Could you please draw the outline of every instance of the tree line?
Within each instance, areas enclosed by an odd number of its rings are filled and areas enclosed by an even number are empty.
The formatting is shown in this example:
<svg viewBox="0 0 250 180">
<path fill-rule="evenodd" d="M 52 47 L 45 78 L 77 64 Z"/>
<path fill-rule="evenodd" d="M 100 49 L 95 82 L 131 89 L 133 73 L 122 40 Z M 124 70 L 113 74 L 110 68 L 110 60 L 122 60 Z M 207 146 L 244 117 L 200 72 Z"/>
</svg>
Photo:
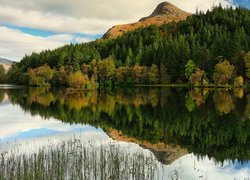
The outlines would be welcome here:
<svg viewBox="0 0 250 180">
<path fill-rule="evenodd" d="M 165 24 L 159 27 L 153 25 L 145 28 L 140 28 L 132 32 L 125 33 L 124 35 L 115 39 L 100 39 L 92 42 L 79 44 L 70 44 L 54 50 L 46 50 L 40 53 L 33 53 L 29 56 L 25 56 L 20 62 L 13 65 L 8 73 L 6 78 L 8 82 L 23 84 L 28 84 L 30 76 L 28 70 L 40 67 L 46 64 L 52 69 L 58 73 L 63 69 L 69 74 L 73 74 L 79 71 L 86 77 L 98 82 L 103 80 L 91 75 L 96 73 L 96 69 L 99 78 L 103 75 L 93 65 L 94 59 L 100 64 L 107 59 L 112 59 L 112 66 L 114 64 L 118 77 L 114 77 L 119 80 L 123 79 L 127 81 L 127 76 L 134 80 L 131 76 L 131 69 L 141 72 L 148 72 L 148 69 L 158 69 L 157 74 L 157 81 L 150 80 L 150 75 L 145 75 L 146 79 L 140 80 L 143 83 L 185 83 L 191 80 L 186 75 L 186 68 L 189 60 L 192 60 L 196 67 L 191 79 L 195 79 L 203 74 L 201 79 L 209 83 L 222 84 L 232 83 L 236 77 L 245 79 L 249 78 L 250 60 L 250 10 L 242 7 L 238 7 L 234 9 L 229 7 L 224 9 L 220 6 L 206 12 L 197 12 L 183 21 L 176 23 Z M 228 78 L 216 76 L 215 68 L 221 72 L 219 63 L 225 62 L 230 65 L 228 70 L 233 70 L 224 75 Z M 114 72 L 108 72 L 105 76 L 103 84 L 110 84 L 110 75 Z M 51 78 L 50 83 L 56 85 L 56 78 Z M 92 68 L 87 75 L 85 71 L 87 66 Z M 118 76 L 122 74 L 122 78 Z M 123 81 L 122 84 L 127 84 Z M 65 82 L 58 83 L 64 84 Z"/>
</svg>

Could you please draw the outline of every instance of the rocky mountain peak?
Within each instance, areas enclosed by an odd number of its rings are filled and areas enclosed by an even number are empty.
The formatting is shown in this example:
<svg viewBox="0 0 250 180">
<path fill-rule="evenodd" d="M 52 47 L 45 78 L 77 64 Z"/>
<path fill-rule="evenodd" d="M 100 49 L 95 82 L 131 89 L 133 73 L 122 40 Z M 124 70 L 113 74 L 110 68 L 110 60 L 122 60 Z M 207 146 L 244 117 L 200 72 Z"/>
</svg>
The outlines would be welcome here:
<svg viewBox="0 0 250 180">
<path fill-rule="evenodd" d="M 145 18 L 149 18 L 157 16 L 168 15 L 180 15 L 187 14 L 189 13 L 185 12 L 177 7 L 173 5 L 172 4 L 167 2 L 162 2 L 164 3 L 160 3 L 153 12 L 150 16 L 149 16 Z"/>
<path fill-rule="evenodd" d="M 104 36 L 104 38 L 114 38 L 122 35 L 123 33 L 134 30 L 141 27 L 146 27 L 150 25 L 155 25 L 159 26 L 165 23 L 169 23 L 174 21 L 177 22 L 183 20 L 184 20 L 189 16 L 192 14 L 186 12 L 182 10 L 170 3 L 166 2 L 161 2 L 156 8 L 153 12 L 152 14 L 147 17 L 142 18 L 137 22 L 129 24 L 119 25 L 115 26 L 108 31 Z"/>
</svg>

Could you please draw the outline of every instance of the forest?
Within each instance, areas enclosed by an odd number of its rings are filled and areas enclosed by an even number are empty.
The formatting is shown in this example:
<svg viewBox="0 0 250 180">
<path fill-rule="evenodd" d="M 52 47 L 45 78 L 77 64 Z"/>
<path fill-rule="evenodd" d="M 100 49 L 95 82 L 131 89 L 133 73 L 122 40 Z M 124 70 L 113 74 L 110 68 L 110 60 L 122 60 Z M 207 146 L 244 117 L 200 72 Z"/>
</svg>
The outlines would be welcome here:
<svg viewBox="0 0 250 180">
<path fill-rule="evenodd" d="M 211 85 L 233 85 L 240 86 L 247 82 L 250 77 L 250 10 L 242 7 L 232 8 L 233 7 L 224 8 L 217 6 L 206 12 L 197 12 L 183 21 L 176 23 L 165 24 L 159 27 L 152 25 L 148 27 L 129 32 L 115 39 L 107 39 L 103 38 L 92 42 L 79 44 L 69 44 L 54 50 L 45 50 L 40 53 L 33 53 L 24 57 L 21 61 L 14 64 L 5 76 L 5 81 L 9 83 L 39 86 L 49 85 L 91 89 L 101 86 L 126 86 L 138 84 L 174 84 L 189 83 L 196 86 Z"/>
</svg>

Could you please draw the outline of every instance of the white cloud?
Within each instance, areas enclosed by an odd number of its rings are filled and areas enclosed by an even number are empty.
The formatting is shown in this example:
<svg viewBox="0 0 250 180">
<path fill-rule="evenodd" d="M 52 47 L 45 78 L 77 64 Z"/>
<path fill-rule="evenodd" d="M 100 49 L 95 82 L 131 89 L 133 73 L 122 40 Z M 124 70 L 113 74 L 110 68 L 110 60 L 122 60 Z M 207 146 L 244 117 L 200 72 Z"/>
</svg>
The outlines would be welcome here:
<svg viewBox="0 0 250 180">
<path fill-rule="evenodd" d="M 82 37 L 76 37 L 70 34 L 79 33 L 88 34 L 92 35 L 103 34 L 110 28 L 115 25 L 120 24 L 138 21 L 142 17 L 150 15 L 155 8 L 163 0 L 139 0 L 135 1 L 129 0 L 110 0 L 106 1 L 98 0 L 53 0 L 38 0 L 34 1 L 26 0 L 13 0 L 9 1 L 5 0 L 0 0 L 0 24 L 4 24 L 6 23 L 11 25 L 55 32 L 57 35 L 46 37 L 38 37 L 25 34 L 20 31 L 0 26 L 0 57 L 4 57 L 19 61 L 25 54 L 29 54 L 34 51 L 38 52 L 44 49 L 52 49 L 70 42 L 85 42 L 90 40 Z M 214 5 L 220 3 L 224 6 L 230 5 L 232 4 L 232 0 L 179 0 L 168 0 L 173 4 L 189 12 L 194 12 L 198 9 L 203 10 L 210 8 Z"/>
<path fill-rule="evenodd" d="M 80 41 L 79 37 L 75 37 L 74 35 L 66 34 L 61 34 L 44 37 L 33 36 L 28 34 L 25 34 L 18 30 L 12 29 L 2 26 L 0 26 L 0 56 L 3 57 L 18 61 L 19 60 L 26 54 L 28 55 L 32 53 L 33 52 L 39 52 L 46 49 L 53 49 L 62 46 L 75 40 L 76 39 L 78 43 Z M 86 38 L 85 39 L 81 39 L 81 42 L 86 42 L 91 40 Z"/>
<path fill-rule="evenodd" d="M 149 15 L 162 0 L 139 0 L 135 1 L 129 0 L 111 0 L 107 1 L 95 0 L 57 0 L 53 1 L 49 0 L 35 0 L 37 1 L 24 0 L 12 1 L 0 0 L 1 7 L 0 8 L 0 22 L 6 22 L 20 26 L 24 26 L 63 33 L 74 33 L 78 32 L 90 34 L 103 33 L 112 26 L 118 24 L 136 21 L 142 17 Z M 202 0 L 204 1 L 196 0 L 170 0 L 170 2 L 183 9 L 189 12 L 195 12 L 196 8 L 203 10 L 210 8 L 215 4 L 221 3 L 224 7 L 233 3 L 227 0 Z"/>
<path fill-rule="evenodd" d="M 57 131 L 59 133 L 71 132 L 81 130 L 86 132 L 90 131 L 91 132 L 93 131 L 98 132 L 101 130 L 95 130 L 95 128 L 88 128 L 88 126 L 82 125 L 62 123 L 62 122 L 53 118 L 50 118 L 45 120 L 41 117 L 39 115 L 33 116 L 29 113 L 23 111 L 20 106 L 9 104 L 1 107 L 0 120 L 1 125 L 0 128 L 0 140 L 6 138 L 10 138 L 14 136 L 17 136 L 22 133 L 36 130 L 38 131 L 42 129 L 48 129 L 53 131 Z M 8 97 L 6 97 L 6 101 L 8 101 Z"/>
<path fill-rule="evenodd" d="M 178 7 L 191 13 L 193 13 L 197 10 L 196 9 L 200 10 L 205 11 L 208 9 L 210 9 L 215 5 L 219 5 L 221 2 L 221 4 L 223 7 L 232 6 L 233 4 L 233 0 L 200 0 L 191 0 L 193 1 L 187 0 L 172 0 L 168 1 L 170 2 L 177 5 Z"/>
<path fill-rule="evenodd" d="M 216 179 L 220 180 L 237 179 L 245 179 L 249 178 L 250 169 L 248 164 L 245 165 L 241 164 L 241 168 L 236 168 L 234 164 L 232 162 L 228 161 L 224 161 L 222 165 L 222 163 L 217 163 L 212 159 L 207 158 L 209 157 L 203 157 L 202 159 L 192 154 L 188 154 L 180 158 L 170 165 L 165 166 L 164 173 L 166 178 L 167 177 L 176 177 L 176 172 L 180 180 L 181 179 L 212 179 L 212 180 Z"/>
</svg>

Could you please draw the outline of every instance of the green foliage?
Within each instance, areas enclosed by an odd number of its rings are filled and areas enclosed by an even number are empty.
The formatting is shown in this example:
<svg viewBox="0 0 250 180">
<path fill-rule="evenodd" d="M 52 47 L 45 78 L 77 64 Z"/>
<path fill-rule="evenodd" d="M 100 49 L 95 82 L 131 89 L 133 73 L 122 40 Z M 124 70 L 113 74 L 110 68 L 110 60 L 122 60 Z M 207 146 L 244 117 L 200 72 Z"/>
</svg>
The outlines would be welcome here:
<svg viewBox="0 0 250 180">
<path fill-rule="evenodd" d="M 54 70 L 50 68 L 47 64 L 44 65 L 34 69 L 29 69 L 28 72 L 29 81 L 29 85 L 36 86 L 40 86 L 49 85 L 49 81 L 52 79 L 55 72 Z"/>
<path fill-rule="evenodd" d="M 3 66 L 4 65 L 0 65 L 0 83 L 3 83 L 5 79 L 5 70 Z"/>
<path fill-rule="evenodd" d="M 68 70 L 67 72 L 64 66 L 62 66 L 57 70 L 59 71 L 55 71 L 52 83 L 53 85 L 62 86 L 66 86 L 67 84 L 67 78 L 69 74 Z"/>
<path fill-rule="evenodd" d="M 232 78 L 233 72 L 235 68 L 233 65 L 231 65 L 229 61 L 225 60 L 224 61 L 217 64 L 216 64 L 213 75 L 213 79 L 215 83 L 219 85 L 223 85 L 228 84 L 229 80 Z"/>
<path fill-rule="evenodd" d="M 163 84 L 169 84 L 171 82 L 171 78 L 167 69 L 165 65 L 163 64 L 161 64 L 160 67 L 160 83 Z"/>
<path fill-rule="evenodd" d="M 103 60 L 98 62 L 97 67 L 98 74 L 99 76 L 99 80 L 100 84 L 104 85 L 105 86 L 112 86 L 112 82 L 114 78 L 115 72 L 115 64 L 113 59 L 111 58 L 113 57 L 109 57 Z"/>
<path fill-rule="evenodd" d="M 193 60 L 189 60 L 185 66 L 185 76 L 188 80 L 189 79 L 191 74 L 195 72 L 196 66 Z"/>
<path fill-rule="evenodd" d="M 245 65 L 247 69 L 246 74 L 247 78 L 250 78 L 250 51 L 245 55 L 244 59 L 245 61 Z"/>
<path fill-rule="evenodd" d="M 185 106 L 189 112 L 191 112 L 195 110 L 196 106 L 196 105 L 192 98 L 190 97 L 192 96 L 187 95 L 189 96 L 186 96 L 185 102 Z"/>
</svg>

